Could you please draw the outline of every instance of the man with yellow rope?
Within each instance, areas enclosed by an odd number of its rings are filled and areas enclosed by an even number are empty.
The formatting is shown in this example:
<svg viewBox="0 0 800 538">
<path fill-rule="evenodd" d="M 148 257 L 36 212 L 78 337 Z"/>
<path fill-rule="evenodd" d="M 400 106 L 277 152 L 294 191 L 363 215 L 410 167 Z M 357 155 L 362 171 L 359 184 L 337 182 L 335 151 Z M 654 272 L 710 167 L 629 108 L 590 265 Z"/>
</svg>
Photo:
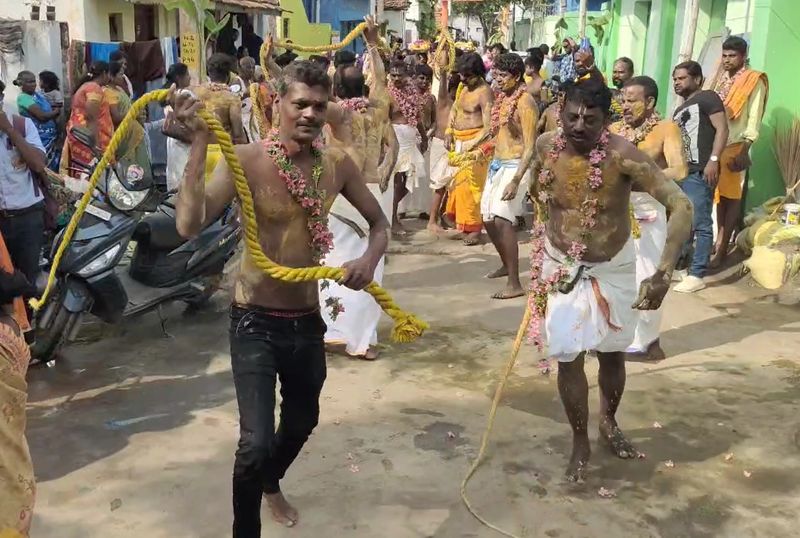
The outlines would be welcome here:
<svg viewBox="0 0 800 538">
<path fill-rule="evenodd" d="M 334 92 L 338 100 L 329 104 L 327 122 L 330 127 L 329 144 L 346 152 L 360 169 L 369 190 L 380 204 L 386 218 L 391 218 L 392 211 L 393 189 L 388 188 L 397 155 L 397 145 L 392 128 L 386 128 L 389 122 L 389 101 L 386 89 L 386 74 L 378 49 L 378 29 L 371 17 L 366 17 L 367 27 L 364 32 L 373 71 L 370 99 L 365 98 L 365 77 L 356 65 L 339 65 L 334 76 Z M 343 310 L 342 315 L 330 315 L 324 308 L 323 317 L 327 327 L 324 343 L 349 355 L 366 360 L 378 359 L 377 342 L 377 327 L 381 312 L 380 306 L 368 295 L 324 280 L 320 285 L 320 305 L 338 300 Z M 333 235 L 333 248 L 325 260 L 327 265 L 337 266 L 360 255 L 368 248 L 367 223 L 354 206 L 339 195 L 334 202 L 330 212 L 330 229 Z M 375 270 L 375 281 L 381 283 L 385 259 L 381 258 Z M 387 141 L 383 133 L 391 134 Z"/>
<path fill-rule="evenodd" d="M 616 414 L 625 386 L 625 351 L 632 341 L 636 322 L 633 309 L 652 310 L 659 308 L 669 288 L 672 274 L 683 244 L 689 236 L 692 220 L 692 205 L 679 187 L 664 175 L 655 162 L 625 139 L 609 133 L 607 128 L 611 102 L 610 90 L 601 81 L 589 80 L 568 87 L 561 116 L 562 131 L 554 131 L 538 137 L 535 169 L 539 174 L 532 183 L 532 196 L 538 203 L 539 222 L 533 229 L 530 307 L 531 313 L 530 338 L 542 349 L 547 345 L 547 356 L 558 360 L 558 388 L 573 434 L 573 450 L 567 469 L 568 480 L 583 480 L 591 453 L 588 435 L 588 386 L 583 359 L 587 351 L 596 350 L 599 362 L 600 414 L 600 437 L 619 458 L 632 458 L 640 455 L 618 427 Z M 655 273 L 642 281 L 637 298 L 636 289 L 635 256 L 629 213 L 631 187 L 647 192 L 670 212 L 665 246 Z"/>
<path fill-rule="evenodd" d="M 326 376 L 324 341 L 325 327 L 319 311 L 318 285 L 315 281 L 286 282 L 263 273 L 248 246 L 238 274 L 231 311 L 231 358 L 240 416 L 240 438 L 233 475 L 234 538 L 259 538 L 261 496 L 265 495 L 274 519 L 287 527 L 298 523 L 298 513 L 281 493 L 280 482 L 319 420 L 319 395 Z M 331 247 L 331 235 L 327 225 L 328 209 L 340 192 L 356 208 L 370 226 L 368 246 L 362 257 L 344 264 L 345 272 L 339 283 L 356 290 L 368 286 L 387 245 L 388 222 L 374 196 L 368 190 L 357 166 L 343 151 L 331 148 L 323 153 L 316 144 L 326 117 L 331 83 L 327 74 L 315 63 L 297 60 L 283 71 L 276 104 L 281 124 L 261 142 L 234 147 L 253 198 L 259 244 L 268 258 L 288 267 L 317 266 Z M 176 222 L 181 236 L 193 237 L 218 216 L 236 195 L 233 172 L 225 162 L 218 164 L 209 183 L 204 182 L 207 149 L 213 138 L 199 114 L 204 105 L 190 94 L 179 93 L 175 102 L 176 116 L 192 134 L 191 151 L 178 196 Z M 276 432 L 274 425 L 276 379 L 281 378 L 281 420 Z"/>
<path fill-rule="evenodd" d="M 534 155 L 538 114 L 537 104 L 524 82 L 525 66 L 521 57 L 513 53 L 506 53 L 496 57 L 493 64 L 494 80 L 500 90 L 495 99 L 491 115 L 491 133 L 495 142 L 494 156 L 490 165 L 481 200 L 481 214 L 485 228 L 500 257 L 501 267 L 486 276 L 491 279 L 507 277 L 506 288 L 491 295 L 495 299 L 511 299 L 525 295 L 519 277 L 519 250 L 515 227 L 516 220 L 524 214 L 524 199 L 529 186 L 530 170 Z"/>
<path fill-rule="evenodd" d="M 463 233 L 463 243 L 468 246 L 477 245 L 480 241 L 482 222 L 480 211 L 480 201 L 488 167 L 488 158 L 480 152 L 480 144 L 487 140 L 491 126 L 491 114 L 493 99 L 492 90 L 485 80 L 486 69 L 480 56 L 475 52 L 462 54 L 456 62 L 456 70 L 460 76 L 462 84 L 457 94 L 449 119 L 445 145 L 457 156 L 470 154 L 476 158 L 460 167 L 454 177 L 446 208 L 446 215 L 455 222 L 458 230 Z"/>
<path fill-rule="evenodd" d="M 688 173 L 687 161 L 683 151 L 683 142 L 679 126 L 670 120 L 662 120 L 655 109 L 658 97 L 658 87 L 654 80 L 644 75 L 626 79 L 621 90 L 622 120 L 611 125 L 610 131 L 625 138 L 653 160 L 660 167 L 667 178 L 677 182 L 683 180 Z M 634 241 L 636 253 L 636 275 L 637 285 L 655 272 L 665 244 L 667 231 L 666 209 L 648 193 L 633 191 L 630 196 L 641 236 Z M 658 309 L 639 312 L 633 341 L 627 350 L 627 359 L 656 361 L 666 358 L 659 341 L 660 326 L 663 312 Z"/>
</svg>

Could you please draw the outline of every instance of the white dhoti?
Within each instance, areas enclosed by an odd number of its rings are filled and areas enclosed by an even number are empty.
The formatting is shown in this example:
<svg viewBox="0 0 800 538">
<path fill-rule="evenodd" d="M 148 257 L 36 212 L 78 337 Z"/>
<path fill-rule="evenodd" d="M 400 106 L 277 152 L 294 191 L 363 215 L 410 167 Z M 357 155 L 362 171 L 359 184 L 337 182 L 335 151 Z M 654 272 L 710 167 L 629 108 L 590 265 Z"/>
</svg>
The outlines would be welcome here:
<svg viewBox="0 0 800 538">
<path fill-rule="evenodd" d="M 646 193 L 632 192 L 631 199 L 634 209 L 634 215 L 638 222 L 642 237 L 635 239 L 636 263 L 636 282 L 637 290 L 643 280 L 650 277 L 655 273 L 665 245 L 667 232 L 666 210 L 663 205 L 656 201 L 653 197 Z M 638 317 L 633 342 L 626 351 L 630 352 L 645 352 L 653 341 L 659 338 L 661 324 L 663 313 L 662 307 L 654 311 L 637 311 Z"/>
<path fill-rule="evenodd" d="M 481 199 L 481 215 L 484 221 L 490 221 L 495 217 L 500 217 L 512 223 L 516 222 L 516 218 L 524 214 L 524 203 L 531 172 L 527 171 L 518 188 L 516 196 L 513 200 L 507 201 L 502 200 L 502 196 L 505 189 L 515 176 L 520 163 L 520 159 L 510 159 L 504 160 L 494 159 L 490 164 Z"/>
<path fill-rule="evenodd" d="M 325 342 L 331 344 L 344 344 L 348 354 L 356 356 L 365 354 L 371 345 L 377 344 L 377 328 L 381 313 L 381 309 L 372 296 L 364 291 L 358 291 L 347 288 L 331 281 L 327 281 L 330 285 L 326 289 L 320 288 L 320 300 L 322 315 L 327 327 Z M 329 228 L 333 235 L 333 248 L 325 258 L 325 266 L 339 266 L 364 254 L 368 245 L 369 226 L 357 210 L 340 195 L 334 202 L 329 219 Z M 379 202 L 388 219 L 392 217 L 393 189 L 389 188 L 385 193 L 381 193 L 378 184 L 367 184 L 369 189 Z M 331 297 L 339 298 L 344 309 L 334 322 L 325 301 Z M 374 280 L 381 284 L 385 259 L 382 257 L 375 271 Z"/>
<path fill-rule="evenodd" d="M 417 140 L 419 132 L 416 128 L 403 124 L 394 124 L 393 126 L 399 146 L 397 162 L 393 174 L 404 173 L 406 176 L 405 186 L 409 192 L 398 206 L 398 213 L 411 212 L 416 213 L 428 211 L 431 203 L 431 193 L 427 183 L 427 164 L 426 159 L 420 151 Z"/>
<path fill-rule="evenodd" d="M 571 280 L 583 269 L 572 290 L 567 293 L 556 292 L 548 296 L 545 330 L 545 335 L 548 348 L 548 356 L 563 362 L 572 362 L 581 352 L 593 350 L 600 352 L 624 352 L 633 340 L 636 321 L 636 312 L 632 307 L 636 297 L 636 262 L 635 249 L 632 237 L 611 261 L 600 263 L 583 262 L 571 268 Z M 566 255 L 546 240 L 542 274 L 545 280 L 561 266 L 566 264 Z"/>
<path fill-rule="evenodd" d="M 447 187 L 450 183 L 457 169 L 449 165 L 449 158 L 448 151 L 443 140 L 435 137 L 431 139 L 430 152 L 430 189 L 435 190 Z"/>
</svg>

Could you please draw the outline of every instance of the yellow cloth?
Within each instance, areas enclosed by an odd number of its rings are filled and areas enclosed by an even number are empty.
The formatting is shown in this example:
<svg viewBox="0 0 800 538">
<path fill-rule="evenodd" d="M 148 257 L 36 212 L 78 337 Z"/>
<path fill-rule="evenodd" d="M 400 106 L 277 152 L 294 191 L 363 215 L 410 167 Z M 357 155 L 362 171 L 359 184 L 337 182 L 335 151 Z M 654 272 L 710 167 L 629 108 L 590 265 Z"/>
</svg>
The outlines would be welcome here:
<svg viewBox="0 0 800 538">
<path fill-rule="evenodd" d="M 219 144 L 208 144 L 207 150 L 205 172 L 205 179 L 207 183 L 211 179 L 213 172 L 223 155 Z"/>
<path fill-rule="evenodd" d="M 480 211 L 480 204 L 484 183 L 486 179 L 488 170 L 488 159 L 483 158 L 464 168 L 460 168 L 455 174 L 452 182 L 453 186 L 449 194 L 446 210 L 446 214 L 455 221 L 458 230 L 468 233 L 479 232 L 482 228 L 482 219 Z M 453 135 L 456 141 L 456 152 L 460 154 L 475 149 L 481 129 L 472 129 L 468 130 L 454 130 Z"/>
<path fill-rule="evenodd" d="M 741 150 L 742 142 L 729 145 L 724 149 L 720 158 L 720 173 L 719 180 L 715 194 L 715 203 L 719 203 L 720 197 L 737 200 L 741 199 L 742 195 L 745 172 L 734 172 L 730 170 L 729 166 Z"/>
</svg>

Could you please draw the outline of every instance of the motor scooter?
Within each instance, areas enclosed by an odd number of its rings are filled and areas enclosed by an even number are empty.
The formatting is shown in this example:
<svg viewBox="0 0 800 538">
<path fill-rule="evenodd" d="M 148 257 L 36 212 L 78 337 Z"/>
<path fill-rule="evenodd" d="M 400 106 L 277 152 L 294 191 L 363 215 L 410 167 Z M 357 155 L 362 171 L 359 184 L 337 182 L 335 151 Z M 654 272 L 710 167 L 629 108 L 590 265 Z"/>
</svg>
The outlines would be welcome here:
<svg viewBox="0 0 800 538">
<path fill-rule="evenodd" d="M 83 316 L 89 313 L 108 323 L 114 323 L 155 310 L 165 303 L 180 301 L 197 306 L 207 301 L 218 287 L 226 263 L 234 254 L 243 233 L 238 218 L 230 207 L 195 238 L 186 241 L 176 231 L 174 193 L 164 193 L 154 183 L 151 175 L 143 174 L 137 164 L 117 164 L 105 170 L 91 201 L 82 217 L 57 269 L 55 287 L 36 322 L 36 340 L 32 350 L 33 358 L 43 362 L 53 361 L 63 346 L 77 338 Z M 49 259 L 53 260 L 64 231 L 54 239 Z M 92 148 L 91 138 L 82 141 Z"/>
</svg>

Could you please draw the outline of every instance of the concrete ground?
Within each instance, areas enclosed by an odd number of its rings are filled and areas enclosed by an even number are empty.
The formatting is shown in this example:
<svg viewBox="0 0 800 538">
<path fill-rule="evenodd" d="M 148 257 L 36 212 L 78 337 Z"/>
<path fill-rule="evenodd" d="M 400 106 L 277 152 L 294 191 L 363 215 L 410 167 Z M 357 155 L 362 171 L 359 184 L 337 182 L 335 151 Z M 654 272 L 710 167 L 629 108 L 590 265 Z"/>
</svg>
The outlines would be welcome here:
<svg viewBox="0 0 800 538">
<path fill-rule="evenodd" d="M 590 477 L 584 485 L 566 485 L 561 478 L 570 450 L 570 431 L 556 392 L 555 374 L 544 376 L 536 369 L 537 353 L 525 346 L 503 399 L 490 445 L 490 458 L 469 486 L 471 500 L 485 517 L 521 537 L 796 537 L 800 498 L 800 432 L 797 415 L 800 392 L 800 323 L 797 309 L 777 304 L 774 297 L 728 271 L 696 296 L 668 296 L 662 341 L 670 358 L 656 365 L 630 364 L 627 388 L 620 413 L 620 424 L 646 455 L 646 460 L 620 461 L 595 444 Z M 331 355 L 320 424 L 283 484 L 302 516 L 299 527 L 284 530 L 265 520 L 264 536 L 302 538 L 336 535 L 352 538 L 479 538 L 500 536 L 472 519 L 459 500 L 459 485 L 479 446 L 491 400 L 525 304 L 522 299 L 498 303 L 487 298 L 500 284 L 481 277 L 498 262 L 490 245 L 471 248 L 419 234 L 412 242 L 393 245 L 386 284 L 401 305 L 420 314 L 433 326 L 423 339 L 409 345 L 385 345 L 381 360 L 366 364 Z M 71 346 L 57 367 L 31 371 L 28 436 L 39 482 L 33 538 L 141 537 L 220 538 L 230 535 L 230 477 L 237 436 L 237 414 L 229 365 L 225 297 L 217 296 L 211 310 L 185 318 L 177 305 L 168 309 L 170 338 L 162 336 L 158 317 L 153 313 L 120 327 L 85 330 L 85 342 Z M 596 361 L 588 360 L 593 414 L 597 410 Z M 616 499 L 598 496 L 600 487 L 615 491 Z M 593 415 L 590 432 L 595 439 L 597 421 Z"/>
</svg>

